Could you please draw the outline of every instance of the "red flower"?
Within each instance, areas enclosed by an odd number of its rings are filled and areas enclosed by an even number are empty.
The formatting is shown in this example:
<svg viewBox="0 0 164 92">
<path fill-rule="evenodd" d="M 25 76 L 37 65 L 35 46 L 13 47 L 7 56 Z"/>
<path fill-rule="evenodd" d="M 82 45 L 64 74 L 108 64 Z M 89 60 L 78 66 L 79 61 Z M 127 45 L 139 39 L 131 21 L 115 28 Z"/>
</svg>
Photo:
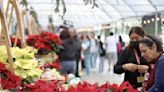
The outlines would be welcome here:
<svg viewBox="0 0 164 92">
<path fill-rule="evenodd" d="M 135 89 L 128 83 L 130 82 L 125 81 L 127 82 L 123 82 L 118 89 L 121 91 L 127 90 L 129 92 L 137 92 L 139 91 Z"/>
<path fill-rule="evenodd" d="M 117 84 L 113 84 L 109 86 L 111 87 L 109 89 L 113 91 L 111 92 L 118 92 L 118 85 Z"/>
<path fill-rule="evenodd" d="M 79 83 L 76 87 L 72 87 L 72 86 L 69 88 L 67 92 L 98 92 L 98 84 L 96 83 L 92 85 L 86 82 L 82 83 Z"/>
<path fill-rule="evenodd" d="M 59 61 L 58 59 L 57 61 L 55 61 L 51 63 L 47 63 L 39 68 L 43 69 L 47 67 L 54 68 L 57 70 L 60 70 L 61 68 Z"/>
<path fill-rule="evenodd" d="M 14 37 L 10 37 L 11 43 L 13 47 L 16 39 L 15 37 Z M 21 39 L 19 38 L 17 38 L 17 41 L 16 46 L 21 47 Z"/>
<path fill-rule="evenodd" d="M 67 92 L 125 92 L 126 89 L 127 91 L 128 92 L 139 92 L 137 90 L 133 89 L 133 87 L 127 82 L 123 82 L 120 86 L 120 87 L 116 84 L 112 84 L 111 86 L 108 82 L 100 86 L 99 87 L 97 83 L 93 84 L 93 85 L 86 82 L 82 83 L 79 83 L 76 87 L 72 87 L 72 86 L 69 88 Z"/>
<path fill-rule="evenodd" d="M 21 85 L 21 78 L 20 77 L 13 74 L 9 71 L 6 69 L 4 64 L 0 63 L 0 67 L 1 79 L 1 84 L 3 89 L 10 89 L 8 90 L 18 89 Z"/>
<path fill-rule="evenodd" d="M 37 35 L 29 36 L 27 39 L 27 43 L 28 45 L 33 46 L 38 49 L 42 48 L 48 50 L 46 51 L 50 52 L 54 50 L 54 46 L 58 46 L 61 45 L 62 42 L 60 38 L 58 38 L 60 37 L 50 32 L 43 32 L 39 35 Z"/>
<path fill-rule="evenodd" d="M 50 81 L 38 80 L 36 83 L 32 84 L 28 84 L 26 85 L 26 89 L 27 89 L 31 92 L 65 92 L 61 90 L 63 90 L 59 82 L 57 81 Z"/>
</svg>

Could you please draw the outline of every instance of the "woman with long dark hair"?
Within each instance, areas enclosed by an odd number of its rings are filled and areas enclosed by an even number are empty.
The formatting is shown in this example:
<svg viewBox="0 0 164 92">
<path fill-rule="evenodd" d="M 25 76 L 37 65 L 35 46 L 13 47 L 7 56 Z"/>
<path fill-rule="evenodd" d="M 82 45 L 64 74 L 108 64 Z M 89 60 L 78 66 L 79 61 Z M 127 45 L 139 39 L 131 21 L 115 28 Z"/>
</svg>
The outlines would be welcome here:
<svg viewBox="0 0 164 92">
<path fill-rule="evenodd" d="M 115 66 L 114 67 L 114 73 L 120 74 L 125 73 L 124 80 L 124 81 L 128 81 L 134 88 L 142 87 L 142 83 L 144 82 L 144 74 L 147 70 L 148 68 L 146 60 L 142 57 L 141 58 L 141 53 L 139 49 L 139 40 L 140 40 L 145 37 L 145 33 L 141 27 L 135 26 L 137 27 L 132 27 L 129 33 L 130 40 L 130 44 L 121 52 L 118 58 L 118 60 Z"/>
</svg>

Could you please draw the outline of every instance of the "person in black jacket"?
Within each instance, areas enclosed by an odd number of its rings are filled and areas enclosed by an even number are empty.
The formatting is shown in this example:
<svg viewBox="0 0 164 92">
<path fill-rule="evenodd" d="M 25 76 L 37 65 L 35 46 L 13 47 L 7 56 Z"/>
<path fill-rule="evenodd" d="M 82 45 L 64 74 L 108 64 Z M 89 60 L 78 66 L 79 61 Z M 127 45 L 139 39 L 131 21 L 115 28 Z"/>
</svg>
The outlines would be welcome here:
<svg viewBox="0 0 164 92">
<path fill-rule="evenodd" d="M 145 72 L 148 70 L 148 66 L 146 65 L 148 65 L 146 61 L 142 56 L 141 58 L 141 53 L 139 49 L 139 40 L 143 38 L 145 36 L 145 32 L 143 31 L 141 27 L 135 26 L 137 27 L 132 27 L 129 33 L 130 41 L 129 47 L 128 45 L 120 54 L 118 58 L 118 60 L 115 66 L 114 67 L 114 73 L 121 74 L 121 73 L 125 73 L 124 80 L 124 81 L 128 81 L 134 88 L 137 88 L 142 87 L 142 83 L 144 82 L 144 77 L 143 77 Z"/>
<path fill-rule="evenodd" d="M 76 55 L 75 53 L 76 67 L 76 71 L 75 75 L 76 77 L 80 77 L 79 72 L 79 63 L 81 56 L 81 43 L 82 43 L 80 38 L 78 36 L 75 29 L 73 28 L 72 28 L 69 30 L 77 46 Z"/>
<path fill-rule="evenodd" d="M 60 49 L 59 53 L 59 57 L 61 68 L 60 73 L 64 75 L 69 74 L 75 74 L 76 70 L 76 63 L 75 58 L 76 60 L 75 56 L 76 56 L 77 47 L 76 43 L 71 35 L 69 31 L 69 29 L 63 29 L 60 34 L 60 37 L 63 42 L 62 44 L 63 48 L 61 49 Z"/>
</svg>

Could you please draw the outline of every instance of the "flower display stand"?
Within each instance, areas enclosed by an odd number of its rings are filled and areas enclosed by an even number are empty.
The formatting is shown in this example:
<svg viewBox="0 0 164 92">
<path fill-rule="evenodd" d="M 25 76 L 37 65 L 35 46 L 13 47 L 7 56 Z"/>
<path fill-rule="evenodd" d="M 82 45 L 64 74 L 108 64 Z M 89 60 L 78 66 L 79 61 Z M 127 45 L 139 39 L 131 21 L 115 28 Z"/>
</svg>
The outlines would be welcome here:
<svg viewBox="0 0 164 92">
<path fill-rule="evenodd" d="M 11 21 L 13 14 L 14 10 L 15 10 L 17 22 L 18 24 L 17 23 L 18 30 L 16 32 L 16 39 L 14 45 L 15 47 L 16 45 L 18 37 L 19 38 L 21 38 L 22 47 L 24 47 L 26 44 L 24 31 L 22 19 L 22 15 L 19 8 L 18 1 L 16 0 L 8 0 L 7 7 L 5 13 L 6 16 L 8 20 L 7 25 L 8 23 L 8 27 L 9 29 L 11 25 Z M 11 6 L 11 10 L 10 7 L 9 6 Z"/>
<path fill-rule="evenodd" d="M 38 58 L 43 59 L 46 63 L 41 66 L 42 67 L 38 66 L 38 62 L 33 62 L 38 60 L 31 56 L 31 54 L 27 53 L 28 51 L 23 48 L 24 49 L 20 48 L 15 48 L 16 53 L 13 54 L 13 57 L 15 57 L 19 50 L 19 54 L 27 54 L 28 58 L 29 58 L 29 55 L 33 58 L 28 60 L 35 60 L 30 63 L 28 62 L 26 57 L 26 59 L 22 60 L 21 58 L 23 57 L 19 57 L 20 61 L 15 61 L 13 64 L 13 60 L 11 50 L 12 50 L 11 46 L 11 42 L 9 38 L 9 33 L 8 29 L 10 28 L 12 17 L 15 8 L 15 10 L 18 24 L 18 30 L 16 34 L 16 38 L 21 37 L 21 40 L 23 44 L 22 47 L 25 43 L 25 36 L 22 23 L 22 17 L 25 16 L 27 20 L 27 25 L 29 29 L 28 30 L 32 29 L 31 28 L 28 17 L 27 12 L 27 11 L 20 12 L 18 8 L 17 0 L 8 0 L 7 8 L 5 13 L 4 13 L 2 0 L 0 0 L 0 16 L 1 28 L 2 26 L 0 33 L 0 45 L 5 45 L 7 50 L 7 54 L 8 56 L 6 61 L 10 62 L 9 63 L 9 69 L 12 73 L 13 75 L 10 74 L 10 78 L 9 79 L 14 81 L 13 84 L 16 84 L 15 90 L 16 89 L 22 90 L 20 91 L 23 92 L 78 92 L 76 91 L 83 92 L 133 92 L 137 92 L 139 91 L 133 89 L 131 85 L 130 86 L 128 82 L 125 82 L 120 85 L 106 83 L 103 85 L 99 86 L 97 83 L 93 84 L 88 83 L 84 81 L 83 82 L 81 81 L 77 78 L 70 76 L 62 77 L 59 73 L 57 69 L 60 66 L 55 62 L 52 61 L 57 61 L 58 57 L 57 55 L 51 53 L 51 54 L 46 55 L 38 56 Z M 55 35 L 51 33 L 45 32 L 43 32 L 42 35 L 33 36 L 29 37 L 29 44 L 34 43 L 31 45 L 37 49 L 42 48 L 44 48 L 51 52 L 52 50 L 56 51 L 58 50 L 55 50 L 60 48 L 58 47 L 61 43 L 61 41 L 58 36 Z M 40 72 L 41 73 L 37 75 L 40 76 L 35 79 L 38 81 L 31 82 L 28 84 L 20 84 L 22 83 L 22 79 L 26 79 L 24 77 L 28 78 L 29 75 L 31 79 L 32 76 L 33 78 L 34 73 L 38 73 L 39 70 Z M 15 77 L 14 72 L 16 72 L 18 68 L 24 70 L 23 72 L 17 72 L 21 75 L 22 74 L 21 78 L 18 78 L 21 76 L 16 76 Z M 23 73 L 25 73 L 25 71 L 28 72 L 28 76 L 24 76 L 23 77 Z M 0 88 L 2 88 L 3 84 L 2 80 L 0 80 L 1 84 L 0 83 Z M 68 83 L 64 86 L 68 86 L 65 89 L 62 84 L 66 83 L 67 82 Z M 2 69 L 2 64 L 0 64 L 1 68 L 3 71 L 5 66 L 4 65 Z M 14 69 L 14 64 L 20 67 L 18 67 Z M 9 10 L 9 9 L 10 4 L 11 5 L 11 9 Z M 32 33 L 32 31 L 30 31 L 30 36 Z M 27 71 L 25 70 L 31 70 L 31 72 Z M 33 39 L 37 37 L 39 39 Z M 7 84 L 6 83 L 7 88 L 9 85 Z M 17 39 L 14 43 L 16 44 Z M 47 42 L 48 44 L 49 42 L 49 48 L 48 46 Z M 56 48 L 50 48 L 52 47 L 50 46 L 54 47 Z M 54 68 L 50 70 L 51 69 L 49 67 Z M 41 42 L 45 42 L 46 43 L 41 43 Z M 40 68 L 42 69 L 44 70 L 40 70 Z M 19 80 L 19 84 L 18 82 L 17 80 Z M 8 16 L 9 11 L 10 13 Z M 33 68 L 30 67 L 34 66 L 33 67 Z M 18 83 L 19 86 L 17 86 Z M 23 16 L 20 15 L 22 14 Z"/>
<path fill-rule="evenodd" d="M 26 21 L 25 19 L 27 26 L 28 35 L 32 35 L 31 24 L 31 22 L 29 18 L 30 17 L 27 11 L 28 10 L 22 10 L 22 18 L 24 18 L 25 16 Z"/>
<path fill-rule="evenodd" d="M 9 67 L 10 65 L 10 70 L 13 74 L 14 73 L 13 62 L 12 56 L 10 48 L 11 44 L 10 42 L 8 30 L 5 16 L 3 9 L 3 5 L 2 0 L 1 0 L 0 5 L 0 15 L 1 25 L 2 29 L 1 27 L 2 30 L 0 32 L 0 43 L 1 45 L 5 45 L 7 50 L 8 57 Z"/>
</svg>

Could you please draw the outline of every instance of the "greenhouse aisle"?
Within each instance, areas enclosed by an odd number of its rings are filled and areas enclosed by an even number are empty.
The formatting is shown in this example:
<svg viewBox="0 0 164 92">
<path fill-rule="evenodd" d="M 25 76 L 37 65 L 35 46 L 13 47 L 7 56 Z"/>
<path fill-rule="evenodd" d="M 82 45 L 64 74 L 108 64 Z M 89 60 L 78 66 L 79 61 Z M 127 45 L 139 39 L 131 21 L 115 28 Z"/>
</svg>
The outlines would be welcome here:
<svg viewBox="0 0 164 92">
<path fill-rule="evenodd" d="M 123 80 L 124 74 L 119 74 L 121 75 L 113 73 L 113 71 L 112 69 L 109 73 L 108 70 L 108 64 L 107 60 L 105 60 L 104 65 L 104 72 L 103 73 L 99 73 L 98 71 L 98 67 L 99 59 L 97 59 L 97 64 L 96 69 L 92 69 L 92 72 L 90 76 L 86 76 L 85 73 L 80 73 L 84 76 L 81 77 L 81 80 L 91 83 L 92 83 L 92 84 L 97 82 L 99 85 L 106 83 L 107 81 L 112 84 L 115 84 L 113 83 L 117 84 L 121 84 L 121 83 Z"/>
</svg>

